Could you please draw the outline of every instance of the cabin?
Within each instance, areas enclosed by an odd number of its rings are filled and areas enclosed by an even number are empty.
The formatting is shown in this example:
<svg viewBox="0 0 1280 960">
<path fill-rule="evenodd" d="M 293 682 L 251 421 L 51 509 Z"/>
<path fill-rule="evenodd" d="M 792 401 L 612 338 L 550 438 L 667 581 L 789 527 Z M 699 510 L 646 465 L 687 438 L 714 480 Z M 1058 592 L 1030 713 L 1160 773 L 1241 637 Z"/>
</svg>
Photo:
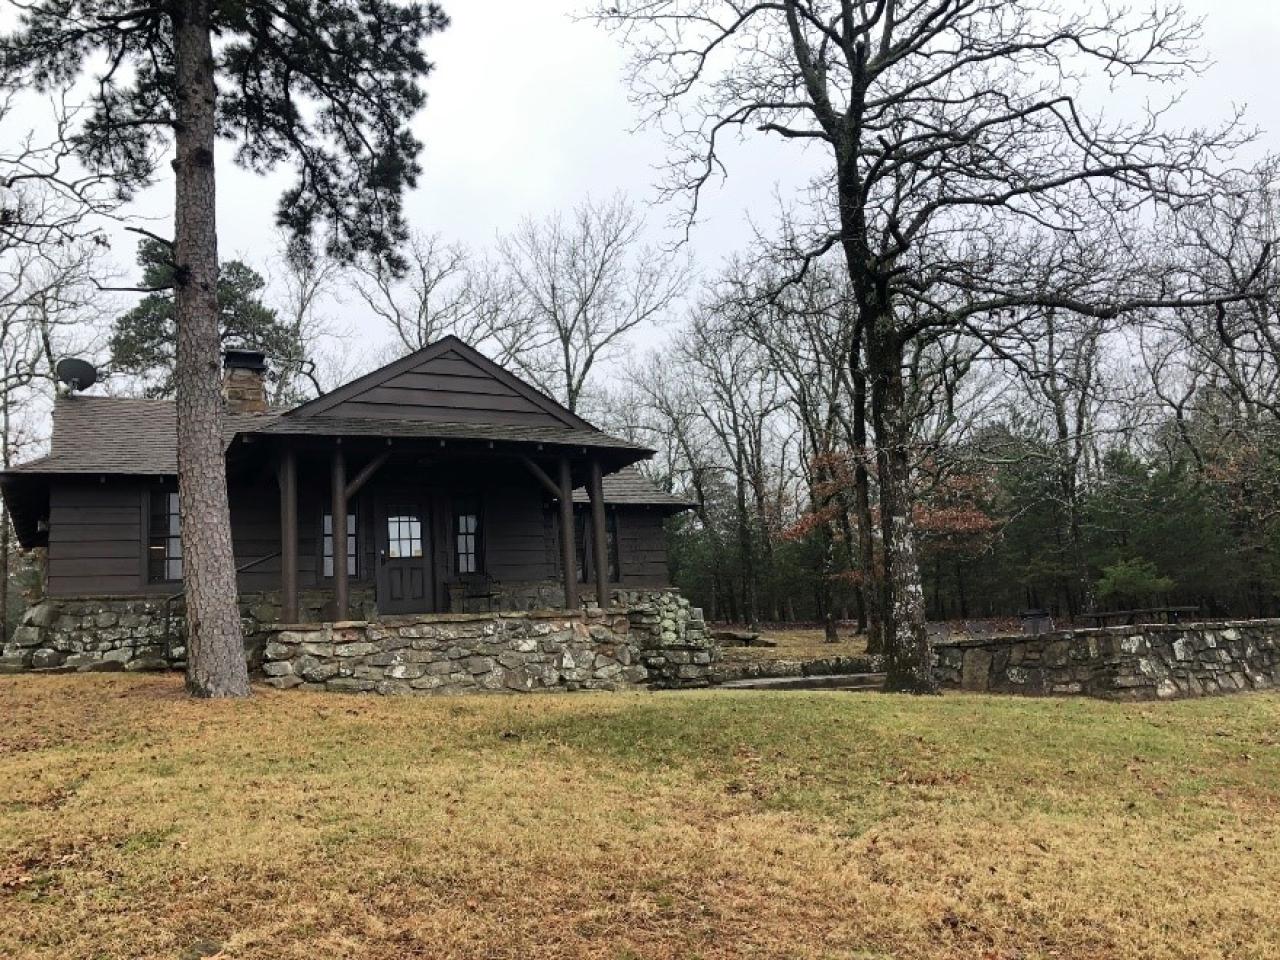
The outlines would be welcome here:
<svg viewBox="0 0 1280 960">
<path fill-rule="evenodd" d="M 608 608 L 621 598 L 670 588 L 663 521 L 690 505 L 648 483 L 634 467 L 654 453 L 640 444 L 608 435 L 454 336 L 445 338 L 309 402 L 283 411 L 268 408 L 265 356 L 249 350 L 229 350 L 224 357 L 225 443 L 232 535 L 242 607 L 260 622 L 299 624 L 427 615 Z M 119 613 L 107 600 L 152 600 L 145 610 L 181 602 L 183 569 L 177 482 L 176 410 L 173 401 L 72 394 L 56 399 L 49 455 L 0 474 L 0 487 L 22 547 L 44 549 L 44 596 L 89 617 L 96 607 Z"/>
</svg>

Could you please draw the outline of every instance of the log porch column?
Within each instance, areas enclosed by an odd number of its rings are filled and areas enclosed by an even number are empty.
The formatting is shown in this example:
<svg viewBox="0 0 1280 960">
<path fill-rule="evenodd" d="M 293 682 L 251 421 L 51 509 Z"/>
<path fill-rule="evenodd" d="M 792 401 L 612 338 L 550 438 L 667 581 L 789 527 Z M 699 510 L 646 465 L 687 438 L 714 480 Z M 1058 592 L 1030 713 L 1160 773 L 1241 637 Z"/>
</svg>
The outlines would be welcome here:
<svg viewBox="0 0 1280 960">
<path fill-rule="evenodd" d="M 559 463 L 559 473 L 560 487 L 559 494 L 562 567 L 564 578 L 565 604 L 568 610 L 576 610 L 580 607 L 577 576 L 573 506 L 573 487 L 569 458 L 561 456 Z"/>
<path fill-rule="evenodd" d="M 593 565 L 596 581 L 596 593 L 598 606 L 602 609 L 608 607 L 609 593 L 609 561 L 607 549 L 606 518 L 602 481 L 602 470 L 598 459 L 592 459 L 590 466 L 590 479 L 588 491 L 591 505 L 593 540 Z"/>
<path fill-rule="evenodd" d="M 291 448 L 286 448 L 281 455 L 279 468 L 281 545 L 281 562 L 282 620 L 286 623 L 297 623 L 299 618 L 298 575 L 298 529 L 296 452 Z"/>
<path fill-rule="evenodd" d="M 344 452 L 339 442 L 333 453 L 331 487 L 332 491 L 331 518 L 334 599 L 335 603 L 335 620 L 347 620 L 349 613 L 349 589 L 347 559 L 347 516 L 346 469 Z"/>
</svg>

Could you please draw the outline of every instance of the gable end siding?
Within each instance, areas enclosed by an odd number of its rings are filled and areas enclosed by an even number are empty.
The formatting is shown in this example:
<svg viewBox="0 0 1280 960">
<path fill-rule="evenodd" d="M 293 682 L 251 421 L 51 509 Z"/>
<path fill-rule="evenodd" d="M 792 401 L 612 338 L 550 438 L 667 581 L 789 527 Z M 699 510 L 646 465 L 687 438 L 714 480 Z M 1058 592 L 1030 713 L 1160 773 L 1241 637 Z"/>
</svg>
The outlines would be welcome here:
<svg viewBox="0 0 1280 960">
<path fill-rule="evenodd" d="M 506 384 L 491 376 L 477 365 L 454 351 L 449 351 L 352 394 L 326 412 L 327 416 L 382 420 L 412 420 L 443 423 L 474 423 L 563 427 L 563 420 Z"/>
</svg>

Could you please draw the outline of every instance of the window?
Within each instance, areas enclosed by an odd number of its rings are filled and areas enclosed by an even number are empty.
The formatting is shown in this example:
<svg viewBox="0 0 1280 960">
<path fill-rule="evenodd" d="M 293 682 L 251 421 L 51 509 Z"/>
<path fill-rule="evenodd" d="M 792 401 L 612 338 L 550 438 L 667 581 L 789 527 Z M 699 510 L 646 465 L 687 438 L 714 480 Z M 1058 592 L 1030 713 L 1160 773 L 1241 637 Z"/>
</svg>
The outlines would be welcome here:
<svg viewBox="0 0 1280 960">
<path fill-rule="evenodd" d="M 388 510 L 387 522 L 388 532 L 388 559 L 402 559 L 419 558 L 423 556 L 422 522 L 416 508 L 401 506 L 391 506 Z"/>
<path fill-rule="evenodd" d="M 154 490 L 150 496 L 150 512 L 148 530 L 148 581 L 154 583 L 180 581 L 183 575 L 182 554 L 180 531 L 179 497 L 176 491 Z"/>
<path fill-rule="evenodd" d="M 334 575 L 333 556 L 333 533 L 332 514 L 327 512 L 323 515 L 322 546 L 322 561 L 323 577 L 330 578 Z M 355 513 L 349 513 L 347 517 L 347 571 L 349 577 L 357 577 L 358 571 L 357 518 Z"/>
<path fill-rule="evenodd" d="M 474 496 L 455 500 L 454 521 L 455 555 L 455 569 L 458 574 L 474 574 L 482 572 L 484 567 L 481 545 L 481 517 L 479 501 Z"/>
<path fill-rule="evenodd" d="M 594 577 L 594 567 L 590 562 L 593 551 L 594 535 L 592 531 L 591 514 L 589 510 L 578 508 L 575 512 L 575 532 L 577 540 L 577 574 L 580 582 L 588 582 L 587 571 L 590 569 Z M 609 582 L 620 582 L 619 544 L 616 511 L 606 510 L 606 544 Z"/>
</svg>

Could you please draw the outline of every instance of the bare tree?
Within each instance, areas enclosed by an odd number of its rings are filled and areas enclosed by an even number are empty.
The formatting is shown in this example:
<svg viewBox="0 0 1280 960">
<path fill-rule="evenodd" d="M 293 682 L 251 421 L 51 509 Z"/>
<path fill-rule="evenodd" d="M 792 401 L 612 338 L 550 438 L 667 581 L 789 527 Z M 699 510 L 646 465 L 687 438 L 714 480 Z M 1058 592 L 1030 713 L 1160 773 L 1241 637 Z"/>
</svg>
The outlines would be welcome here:
<svg viewBox="0 0 1280 960">
<path fill-rule="evenodd" d="M 1103 409 L 1110 399 L 1105 367 L 1107 342 L 1111 324 L 1104 319 L 1047 311 L 1018 314 L 1018 323 L 1001 341 L 1002 353 L 1019 388 L 1014 401 L 1018 417 L 1042 430 L 1048 445 L 1029 451 L 1024 445 L 1015 455 L 1037 455 L 1042 448 L 1053 483 L 1053 497 L 1062 519 L 1061 537 L 1075 582 L 1065 585 L 1066 608 L 1071 612 L 1095 610 L 1094 580 L 1085 555 L 1084 504 L 1091 467 L 1096 463 L 1104 436 Z M 992 450 L 996 458 L 1009 455 L 1008 451 Z"/>
<path fill-rule="evenodd" d="M 374 315 L 386 324 L 396 337 L 396 353 L 417 350 L 451 334 L 482 350 L 501 363 L 510 363 L 528 336 L 520 315 L 513 307 L 514 298 L 506 279 L 490 264 L 476 261 L 470 251 L 460 244 L 446 242 L 440 235 L 413 233 L 403 250 L 408 269 L 398 277 L 379 264 L 358 266 L 356 290 Z"/>
<path fill-rule="evenodd" d="M 102 218 L 112 216 L 130 195 L 129 180 L 113 176 L 113 171 L 87 169 L 76 160 L 74 132 L 81 111 L 68 104 L 65 93 L 48 99 L 48 110 L 42 112 L 47 121 L 40 130 L 19 130 L 13 116 L 18 91 L 0 87 L 0 249 L 8 250 L 21 246 L 49 249 L 88 238 L 103 245 Z"/>
<path fill-rule="evenodd" d="M 297 355 L 275 358 L 280 367 L 273 393 L 273 405 L 278 407 L 319 395 L 341 382 L 349 367 L 346 346 L 350 338 L 349 331 L 340 330 L 323 312 L 325 301 L 339 296 L 345 272 L 344 266 L 326 252 L 281 235 L 279 254 L 271 285 L 276 288 L 276 312 L 288 335 L 284 339 L 296 346 Z"/>
<path fill-rule="evenodd" d="M 625 377 L 633 397 L 625 424 L 616 418 L 608 425 L 665 453 L 662 460 L 669 464 L 669 476 L 650 477 L 673 492 L 684 494 L 694 503 L 696 519 L 709 547 L 710 619 L 735 618 L 738 611 L 736 588 L 727 575 L 728 545 L 722 536 L 720 518 L 715 514 L 722 476 L 729 471 L 716 438 L 704 416 L 703 382 L 692 359 L 685 351 L 664 350 L 627 365 Z"/>
<path fill-rule="evenodd" d="M 543 220 L 526 219 L 515 232 L 501 239 L 498 250 L 513 297 L 512 309 L 522 322 L 500 332 L 510 358 L 524 374 L 576 412 L 580 407 L 591 376 L 600 364 L 618 355 L 630 333 L 645 324 L 659 322 L 688 287 L 688 262 L 662 254 L 642 242 L 646 223 L 633 204 L 620 195 L 601 203 L 588 198 L 567 217 L 557 213 Z"/>
<path fill-rule="evenodd" d="M 0 468 L 7 469 L 30 449 L 49 439 L 43 435 L 47 405 L 39 401 L 53 391 L 55 361 L 68 354 L 94 353 L 95 309 L 101 298 L 95 287 L 102 248 L 93 239 L 76 239 L 67 234 L 60 243 L 29 245 L 19 242 L 5 249 L 2 245 L 13 238 L 0 239 Z M 0 633 L 7 627 L 9 615 L 9 591 L 13 550 L 12 531 L 7 511 L 0 504 Z"/>
<path fill-rule="evenodd" d="M 1164 132 L 1158 106 L 1135 121 L 1109 121 L 1082 101 L 1089 74 L 1178 85 L 1194 71 L 1199 27 L 1174 3 L 1141 12 L 1090 4 L 996 0 L 788 0 L 742 4 L 729 0 L 608 0 L 596 7 L 595 19 L 618 32 L 634 53 L 633 90 L 652 118 L 675 138 L 666 193 L 686 197 L 692 221 L 702 189 L 724 165 L 724 138 L 752 130 L 822 148 L 827 162 L 810 233 L 794 252 L 801 273 L 813 258 L 837 247 L 843 255 L 864 333 L 871 422 L 876 439 L 890 688 L 923 692 L 935 690 L 914 535 L 908 357 L 913 340 L 932 328 L 973 328 L 1000 310 L 1037 304 L 1108 317 L 1156 303 L 1198 299 L 1175 274 L 1143 286 L 1151 271 L 1134 272 L 1128 284 L 1067 288 L 1025 281 L 1046 271 L 1020 271 L 1027 246 L 1013 241 L 1028 232 L 1069 233 L 1091 222 L 1120 225 L 1124 212 L 1161 200 L 1186 201 L 1204 191 L 1213 155 L 1234 145 L 1232 126 L 1208 133 Z M 1117 245 L 1108 280 L 1125 277 L 1146 248 Z"/>
</svg>

